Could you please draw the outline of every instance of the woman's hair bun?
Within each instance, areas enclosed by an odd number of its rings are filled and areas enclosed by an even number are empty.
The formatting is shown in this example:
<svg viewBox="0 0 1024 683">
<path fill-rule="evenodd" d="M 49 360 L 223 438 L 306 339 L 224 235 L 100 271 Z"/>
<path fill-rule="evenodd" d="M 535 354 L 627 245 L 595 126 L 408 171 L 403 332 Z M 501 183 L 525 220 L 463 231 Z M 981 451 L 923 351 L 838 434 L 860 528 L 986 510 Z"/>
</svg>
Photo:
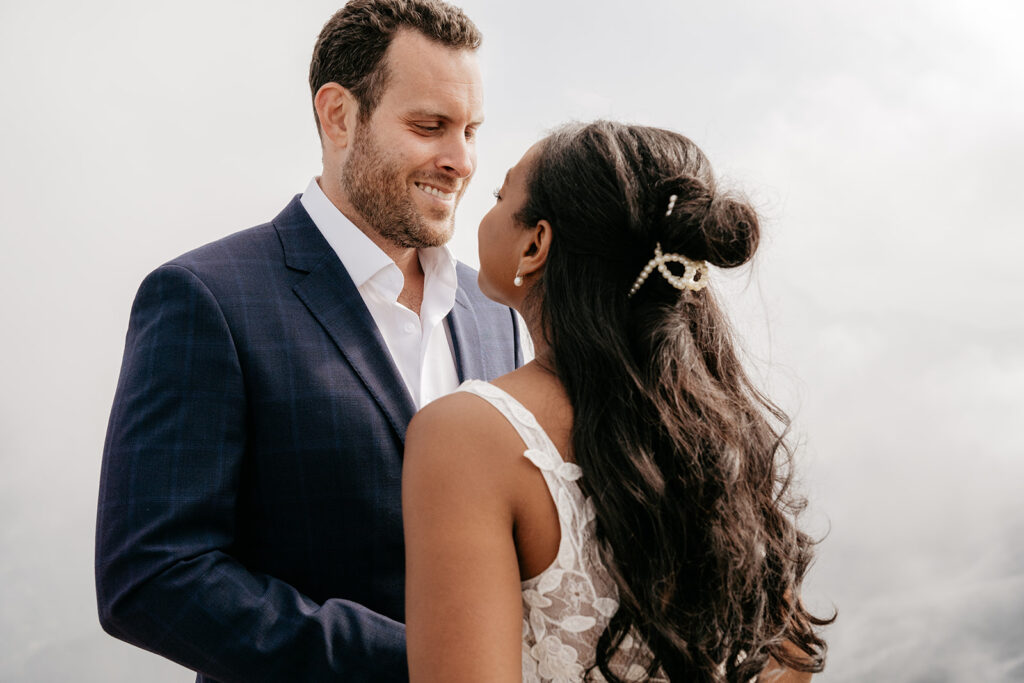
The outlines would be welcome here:
<svg viewBox="0 0 1024 683">
<path fill-rule="evenodd" d="M 664 252 L 677 252 L 693 259 L 704 260 L 718 267 L 727 268 L 738 266 L 752 258 L 758 246 L 760 232 L 757 214 L 747 200 L 728 194 L 720 193 L 697 177 L 686 175 L 661 183 L 655 195 L 660 198 L 660 216 L 654 215 Z M 673 194 L 677 199 L 671 201 Z"/>
</svg>

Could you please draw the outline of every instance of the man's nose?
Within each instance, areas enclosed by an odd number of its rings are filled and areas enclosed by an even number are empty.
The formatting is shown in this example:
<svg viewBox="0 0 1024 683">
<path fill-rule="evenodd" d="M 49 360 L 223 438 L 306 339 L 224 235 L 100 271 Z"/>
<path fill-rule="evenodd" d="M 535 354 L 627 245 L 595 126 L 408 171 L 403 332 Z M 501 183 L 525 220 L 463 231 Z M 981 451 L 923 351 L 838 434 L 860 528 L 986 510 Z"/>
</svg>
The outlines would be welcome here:
<svg viewBox="0 0 1024 683">
<path fill-rule="evenodd" d="M 473 173 L 475 166 L 475 143 L 471 140 L 467 139 L 461 131 L 448 136 L 438 160 L 438 165 L 460 178 L 469 177 Z"/>
</svg>

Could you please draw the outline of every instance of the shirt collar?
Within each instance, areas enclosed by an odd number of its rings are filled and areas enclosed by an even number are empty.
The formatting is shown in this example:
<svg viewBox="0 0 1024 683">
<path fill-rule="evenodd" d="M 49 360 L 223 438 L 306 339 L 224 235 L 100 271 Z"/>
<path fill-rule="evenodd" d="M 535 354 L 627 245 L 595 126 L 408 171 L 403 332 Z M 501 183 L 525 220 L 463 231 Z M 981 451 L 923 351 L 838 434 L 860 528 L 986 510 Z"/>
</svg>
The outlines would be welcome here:
<svg viewBox="0 0 1024 683">
<path fill-rule="evenodd" d="M 391 294 L 396 300 L 402 288 L 402 276 L 393 260 L 334 205 L 327 197 L 319 185 L 318 178 L 314 176 L 299 200 L 328 243 L 338 256 L 356 287 L 361 288 L 371 280 Z M 437 288 L 449 311 L 453 305 L 458 284 L 455 257 L 446 246 L 419 249 L 418 254 L 430 289 Z"/>
<path fill-rule="evenodd" d="M 327 197 L 318 184 L 318 178 L 314 177 L 299 200 L 328 243 L 338 256 L 356 287 L 360 287 L 382 270 L 394 264 L 390 257 L 344 215 Z"/>
</svg>

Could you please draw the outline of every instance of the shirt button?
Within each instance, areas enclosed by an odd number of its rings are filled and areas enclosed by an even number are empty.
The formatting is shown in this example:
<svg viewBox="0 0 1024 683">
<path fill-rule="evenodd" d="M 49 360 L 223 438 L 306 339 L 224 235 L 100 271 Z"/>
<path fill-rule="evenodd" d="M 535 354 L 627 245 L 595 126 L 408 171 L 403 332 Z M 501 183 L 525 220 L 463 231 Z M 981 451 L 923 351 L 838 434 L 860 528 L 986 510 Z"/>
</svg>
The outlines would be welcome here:
<svg viewBox="0 0 1024 683">
<path fill-rule="evenodd" d="M 406 333 L 411 334 L 416 330 L 415 325 L 412 323 L 406 323 L 403 328 Z"/>
</svg>

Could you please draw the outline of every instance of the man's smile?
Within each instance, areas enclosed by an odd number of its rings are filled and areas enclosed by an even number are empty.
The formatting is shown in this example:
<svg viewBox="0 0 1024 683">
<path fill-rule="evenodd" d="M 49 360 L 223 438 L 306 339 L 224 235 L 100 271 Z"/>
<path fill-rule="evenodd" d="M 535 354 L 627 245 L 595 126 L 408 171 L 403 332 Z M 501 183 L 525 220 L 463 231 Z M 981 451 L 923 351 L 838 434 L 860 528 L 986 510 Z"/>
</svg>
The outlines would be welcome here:
<svg viewBox="0 0 1024 683">
<path fill-rule="evenodd" d="M 456 191 L 446 191 L 443 189 L 436 186 L 420 182 L 414 182 L 415 186 L 427 194 L 447 202 L 453 201 L 457 195 Z"/>
</svg>

